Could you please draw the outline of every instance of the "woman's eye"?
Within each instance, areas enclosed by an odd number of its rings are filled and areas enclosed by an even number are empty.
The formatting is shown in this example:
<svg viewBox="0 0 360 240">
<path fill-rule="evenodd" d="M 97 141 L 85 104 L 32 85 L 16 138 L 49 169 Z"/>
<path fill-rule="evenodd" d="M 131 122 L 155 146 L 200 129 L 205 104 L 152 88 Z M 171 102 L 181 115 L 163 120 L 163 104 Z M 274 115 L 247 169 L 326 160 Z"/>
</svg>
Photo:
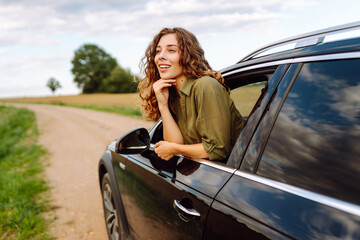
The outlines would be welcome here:
<svg viewBox="0 0 360 240">
<path fill-rule="evenodd" d="M 169 52 L 177 52 L 173 49 L 170 49 Z"/>
</svg>

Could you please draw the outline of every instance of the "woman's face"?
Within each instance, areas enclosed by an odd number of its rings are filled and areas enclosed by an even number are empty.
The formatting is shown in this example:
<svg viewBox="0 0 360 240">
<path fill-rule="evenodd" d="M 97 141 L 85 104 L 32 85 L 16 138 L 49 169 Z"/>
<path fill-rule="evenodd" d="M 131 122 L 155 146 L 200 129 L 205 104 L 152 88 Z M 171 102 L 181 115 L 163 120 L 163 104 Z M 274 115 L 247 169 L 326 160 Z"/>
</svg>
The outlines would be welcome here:
<svg viewBox="0 0 360 240">
<path fill-rule="evenodd" d="M 160 75 L 161 79 L 170 79 L 183 80 L 186 78 L 183 72 L 183 68 L 180 64 L 180 50 L 177 39 L 175 34 L 169 34 L 162 36 L 156 48 L 156 54 L 154 60 Z"/>
</svg>

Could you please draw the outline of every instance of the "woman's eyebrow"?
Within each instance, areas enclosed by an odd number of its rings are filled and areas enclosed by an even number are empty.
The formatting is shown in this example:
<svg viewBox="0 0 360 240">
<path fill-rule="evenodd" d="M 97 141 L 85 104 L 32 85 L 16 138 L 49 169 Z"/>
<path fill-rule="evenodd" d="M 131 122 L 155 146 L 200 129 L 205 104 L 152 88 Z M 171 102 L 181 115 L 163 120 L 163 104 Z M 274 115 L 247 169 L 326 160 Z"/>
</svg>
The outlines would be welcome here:
<svg viewBox="0 0 360 240">
<path fill-rule="evenodd" d="M 168 45 L 164 46 L 166 47 L 178 47 L 178 45 L 174 44 L 170 44 Z M 161 48 L 160 44 L 159 46 L 158 44 L 156 48 Z"/>
</svg>

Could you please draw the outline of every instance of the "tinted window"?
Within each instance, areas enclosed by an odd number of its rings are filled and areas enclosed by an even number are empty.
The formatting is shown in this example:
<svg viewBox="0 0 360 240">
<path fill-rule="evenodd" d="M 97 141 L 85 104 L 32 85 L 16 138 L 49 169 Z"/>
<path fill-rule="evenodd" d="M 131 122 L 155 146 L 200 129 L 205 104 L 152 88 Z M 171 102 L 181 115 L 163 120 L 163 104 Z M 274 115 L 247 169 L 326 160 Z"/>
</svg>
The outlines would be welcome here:
<svg viewBox="0 0 360 240">
<path fill-rule="evenodd" d="M 345 60 L 328 62 L 310 63 L 304 65 L 286 99 L 272 131 L 257 171 L 257 174 L 306 189 L 355 203 L 360 204 L 360 108 L 360 60 Z"/>
</svg>

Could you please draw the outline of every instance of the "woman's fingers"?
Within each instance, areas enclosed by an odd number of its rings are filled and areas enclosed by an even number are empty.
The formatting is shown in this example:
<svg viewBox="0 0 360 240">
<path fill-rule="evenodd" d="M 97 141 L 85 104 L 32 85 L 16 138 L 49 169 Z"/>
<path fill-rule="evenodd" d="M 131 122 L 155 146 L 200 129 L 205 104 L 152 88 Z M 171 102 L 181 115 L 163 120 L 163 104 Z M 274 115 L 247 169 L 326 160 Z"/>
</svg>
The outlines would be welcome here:
<svg viewBox="0 0 360 240">
<path fill-rule="evenodd" d="M 164 79 L 160 79 L 153 84 L 154 89 L 155 87 L 158 88 L 169 87 L 173 85 L 176 85 L 176 80 L 174 79 L 162 80 Z"/>
<path fill-rule="evenodd" d="M 173 86 L 171 85 L 176 85 L 176 80 L 161 80 L 161 79 L 156 82 L 155 82 L 153 86 L 155 92 L 156 91 L 160 91 L 164 88 L 167 88 Z"/>
<path fill-rule="evenodd" d="M 170 84 L 176 83 L 176 79 L 160 79 L 155 82 L 161 82 L 172 83 Z"/>
<path fill-rule="evenodd" d="M 162 84 L 154 85 L 154 91 L 158 90 L 159 91 L 166 87 L 171 87 L 172 85 L 173 84 L 163 83 Z"/>
<path fill-rule="evenodd" d="M 153 84 L 153 89 L 159 105 L 167 107 L 168 102 L 169 93 L 168 88 L 171 87 L 172 85 L 176 85 L 176 80 L 172 79 L 164 80 L 165 79 L 160 79 Z"/>
<path fill-rule="evenodd" d="M 164 160 L 168 160 L 172 158 L 174 156 L 171 152 L 169 148 L 169 143 L 165 141 L 160 141 L 155 144 L 155 152 L 160 158 Z"/>
</svg>

